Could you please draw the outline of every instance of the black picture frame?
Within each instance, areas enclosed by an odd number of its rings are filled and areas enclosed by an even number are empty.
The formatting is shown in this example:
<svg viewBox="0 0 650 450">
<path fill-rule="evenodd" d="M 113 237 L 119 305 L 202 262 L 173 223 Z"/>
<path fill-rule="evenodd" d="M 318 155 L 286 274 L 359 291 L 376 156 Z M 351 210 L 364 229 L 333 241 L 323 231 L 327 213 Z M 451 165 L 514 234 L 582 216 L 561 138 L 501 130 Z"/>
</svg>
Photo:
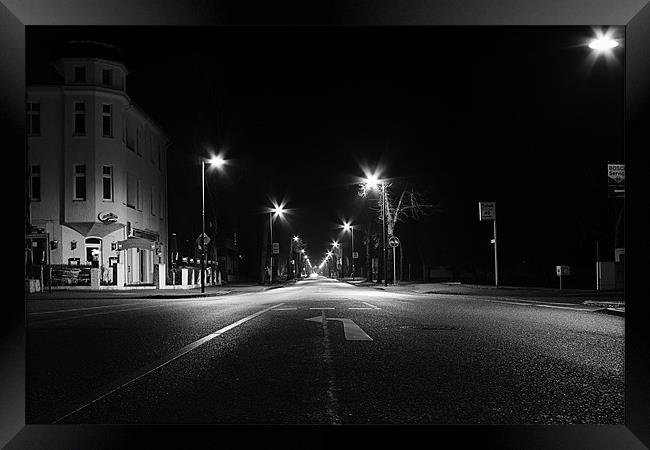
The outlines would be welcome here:
<svg viewBox="0 0 650 450">
<path fill-rule="evenodd" d="M 644 0 L 606 1 L 566 0 L 562 2 L 519 0 L 488 2 L 484 0 L 390 2 L 386 0 L 279 4 L 271 1 L 261 8 L 245 1 L 231 2 L 192 0 L 101 1 L 97 0 L 44 0 L 27 2 L 0 0 L 0 57 L 3 66 L 0 72 L 0 131 L 6 151 L 20 156 L 25 144 L 25 27 L 35 25 L 391 25 L 624 25 L 626 29 L 626 149 L 627 187 L 626 206 L 629 215 L 626 224 L 627 255 L 626 290 L 626 425 L 506 426 L 428 426 L 400 427 L 266 427 L 254 434 L 256 442 L 268 444 L 274 440 L 283 445 L 294 439 L 292 432 L 301 432 L 297 442 L 308 445 L 303 439 L 319 440 L 321 433 L 328 434 L 330 445 L 344 445 L 337 438 L 346 437 L 351 430 L 373 442 L 396 436 L 399 445 L 423 439 L 424 445 L 443 448 L 549 449 L 641 449 L 650 447 L 650 368 L 649 333 L 643 309 L 645 298 L 640 281 L 648 274 L 648 218 L 643 193 L 648 191 L 648 178 L 634 162 L 640 161 L 650 139 L 650 60 L 647 56 L 650 43 L 650 6 Z M 142 448 L 194 448 L 200 446 L 226 444 L 228 436 L 248 445 L 251 435 L 240 427 L 198 426 L 30 425 L 25 425 L 25 327 L 24 304 L 18 295 L 4 294 L 2 305 L 2 373 L 0 387 L 0 442 L 6 449 Z M 15 195 L 15 210 L 24 209 L 24 201 Z M 23 285 L 18 274 L 9 284 Z M 5 180 L 5 193 L 11 192 Z"/>
</svg>

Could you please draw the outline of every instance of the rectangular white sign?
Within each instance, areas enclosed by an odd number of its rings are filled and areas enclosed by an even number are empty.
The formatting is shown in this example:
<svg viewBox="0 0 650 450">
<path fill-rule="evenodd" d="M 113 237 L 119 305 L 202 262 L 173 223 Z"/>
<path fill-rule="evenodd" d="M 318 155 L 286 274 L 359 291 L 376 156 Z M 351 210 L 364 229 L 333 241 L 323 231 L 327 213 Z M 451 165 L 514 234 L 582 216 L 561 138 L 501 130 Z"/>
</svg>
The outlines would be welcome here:
<svg viewBox="0 0 650 450">
<path fill-rule="evenodd" d="M 479 216 L 480 220 L 496 220 L 496 209 L 495 202 L 479 202 Z"/>
</svg>

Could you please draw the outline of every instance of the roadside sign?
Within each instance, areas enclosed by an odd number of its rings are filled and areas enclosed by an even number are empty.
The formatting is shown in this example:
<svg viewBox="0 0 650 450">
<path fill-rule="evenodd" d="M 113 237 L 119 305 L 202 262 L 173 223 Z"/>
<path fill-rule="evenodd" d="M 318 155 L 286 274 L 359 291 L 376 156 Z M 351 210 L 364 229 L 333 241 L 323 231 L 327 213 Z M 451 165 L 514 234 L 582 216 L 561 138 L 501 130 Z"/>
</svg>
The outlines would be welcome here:
<svg viewBox="0 0 650 450">
<path fill-rule="evenodd" d="M 395 236 L 391 236 L 389 239 L 388 244 L 389 242 L 389 246 L 394 248 L 400 245 L 400 243 L 399 239 Z"/>
<path fill-rule="evenodd" d="M 205 245 L 207 246 L 211 240 L 205 233 L 203 233 L 199 235 L 196 240 L 196 244 L 200 247 L 202 243 L 202 235 L 205 241 Z"/>
<path fill-rule="evenodd" d="M 567 266 L 560 265 L 556 266 L 556 274 L 557 276 L 561 276 L 570 275 L 570 266 Z"/>
<path fill-rule="evenodd" d="M 274 254 L 279 254 L 279 243 L 275 242 L 273 243 L 272 252 Z"/>
<path fill-rule="evenodd" d="M 495 202 L 479 202 L 479 218 L 481 221 L 486 220 L 496 220 L 496 209 Z"/>
<path fill-rule="evenodd" d="M 625 164 L 607 164 L 608 180 L 608 196 L 616 198 L 617 197 L 625 197 Z"/>
<path fill-rule="evenodd" d="M 359 255 L 358 252 L 353 252 L 353 259 L 358 259 Z"/>
</svg>

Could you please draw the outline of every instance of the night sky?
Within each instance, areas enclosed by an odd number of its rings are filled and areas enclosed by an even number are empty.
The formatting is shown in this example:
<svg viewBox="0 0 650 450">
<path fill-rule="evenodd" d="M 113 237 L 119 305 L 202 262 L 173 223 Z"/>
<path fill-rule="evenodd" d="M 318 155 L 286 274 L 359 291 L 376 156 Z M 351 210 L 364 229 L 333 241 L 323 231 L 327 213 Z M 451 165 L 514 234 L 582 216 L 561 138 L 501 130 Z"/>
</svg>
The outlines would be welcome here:
<svg viewBox="0 0 650 450">
<path fill-rule="evenodd" d="M 66 40 L 96 40 L 116 45 L 130 72 L 126 82 L 129 96 L 162 125 L 174 144 L 168 156 L 169 231 L 177 234 L 180 242 L 197 238 L 201 228 L 200 157 L 208 157 L 210 150 L 223 152 L 228 163 L 223 172 L 212 172 L 207 176 L 206 221 L 217 215 L 221 234 L 238 233 L 245 272 L 257 276 L 263 229 L 269 222 L 262 209 L 284 199 L 292 213 L 274 225 L 274 235 L 285 250 L 293 233 L 303 237 L 312 260 L 317 263 L 332 238 L 338 238 L 340 220 L 351 218 L 359 225 L 370 219 L 369 201 L 357 196 L 357 178 L 364 175 L 362 167 L 381 167 L 381 177 L 418 187 L 436 208 L 422 220 L 399 224 L 396 230 L 409 263 L 450 266 L 465 270 L 492 270 L 491 224 L 478 221 L 478 201 L 496 201 L 501 284 L 554 283 L 554 265 L 565 264 L 575 268 L 574 286 L 592 287 L 596 240 L 600 242 L 602 259 L 612 260 L 614 228 L 619 201 L 607 198 L 606 162 L 623 162 L 623 83 L 622 48 L 614 49 L 617 60 L 593 59 L 585 42 L 595 34 L 591 27 L 220 27 L 216 28 L 148 27 L 27 27 L 27 84 L 57 82 L 48 64 Z M 525 267 L 541 275 L 533 281 L 520 274 Z M 359 252 L 362 234 L 354 233 Z"/>
</svg>

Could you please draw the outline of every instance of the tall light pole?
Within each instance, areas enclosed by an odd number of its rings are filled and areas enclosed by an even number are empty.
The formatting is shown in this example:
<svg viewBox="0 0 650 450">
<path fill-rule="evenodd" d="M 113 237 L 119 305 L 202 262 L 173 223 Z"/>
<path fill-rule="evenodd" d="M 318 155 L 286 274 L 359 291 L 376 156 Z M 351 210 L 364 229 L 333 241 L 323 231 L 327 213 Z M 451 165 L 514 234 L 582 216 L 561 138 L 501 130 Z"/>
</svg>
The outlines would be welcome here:
<svg viewBox="0 0 650 450">
<path fill-rule="evenodd" d="M 270 274 L 269 279 L 271 285 L 273 282 L 273 239 L 272 234 L 273 236 L 273 231 L 272 222 L 274 213 L 281 217 L 284 211 L 283 207 L 277 204 L 269 213 L 269 218 L 270 240 L 270 248 L 271 252 L 270 259 Z"/>
<path fill-rule="evenodd" d="M 386 234 L 385 205 L 385 184 L 381 179 L 380 181 L 375 173 L 367 177 L 364 181 L 367 188 L 372 189 L 378 188 L 380 192 L 381 202 L 382 231 L 383 276 L 384 282 L 384 286 L 387 286 L 387 269 Z"/>
<path fill-rule="evenodd" d="M 345 232 L 350 231 L 351 233 L 351 260 L 352 270 L 351 274 L 354 281 L 355 273 L 354 251 L 354 233 L 353 231 L 354 229 L 350 222 L 347 222 L 343 224 L 344 233 Z"/>
<path fill-rule="evenodd" d="M 201 246 L 201 250 L 202 254 L 201 259 L 201 292 L 205 293 L 205 263 L 206 251 L 205 236 L 206 238 L 205 229 L 205 161 L 201 160 L 202 174 L 202 223 Z M 224 165 L 225 161 L 221 156 L 217 155 L 212 157 L 208 162 L 212 166 L 220 168 Z"/>
<path fill-rule="evenodd" d="M 600 30 L 596 32 L 596 37 L 589 42 L 588 46 L 592 51 L 592 57 L 597 58 L 603 56 L 608 59 L 614 58 L 613 49 L 620 45 L 614 37 L 615 32 L 611 29 L 606 32 Z M 624 239 L 620 239 L 620 233 L 624 210 L 624 198 L 625 194 L 623 189 L 622 195 L 619 193 L 610 193 L 609 196 L 614 198 L 615 205 L 614 209 L 617 209 L 619 197 L 623 199 L 623 203 L 618 210 L 614 234 L 614 257 L 615 263 L 619 258 L 620 248 L 624 252 Z M 623 48 L 622 60 L 623 78 L 622 76 L 623 90 L 623 150 L 625 150 L 625 143 L 627 127 L 626 88 L 626 52 Z M 599 246 L 596 241 L 596 264 L 597 268 L 596 281 L 597 290 L 601 289 L 601 276 Z M 623 29 L 623 35 L 622 40 L 625 44 L 625 29 Z M 608 163 L 608 173 L 610 166 Z M 617 247 L 622 244 L 623 247 Z"/>
</svg>

